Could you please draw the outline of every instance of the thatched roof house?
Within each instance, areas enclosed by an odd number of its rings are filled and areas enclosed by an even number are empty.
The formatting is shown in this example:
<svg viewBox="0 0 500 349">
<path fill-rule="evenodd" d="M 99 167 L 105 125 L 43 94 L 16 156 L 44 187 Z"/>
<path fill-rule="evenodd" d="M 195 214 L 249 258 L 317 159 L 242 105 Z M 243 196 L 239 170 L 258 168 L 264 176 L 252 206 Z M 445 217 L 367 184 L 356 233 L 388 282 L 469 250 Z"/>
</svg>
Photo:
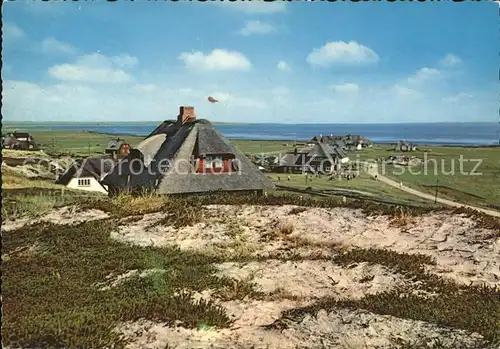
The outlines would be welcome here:
<svg viewBox="0 0 500 349">
<path fill-rule="evenodd" d="M 401 140 L 396 144 L 395 151 L 401 152 L 414 151 L 418 150 L 417 149 L 416 144 L 414 144 L 404 140 Z"/>
<path fill-rule="evenodd" d="M 111 156 L 105 155 L 106 156 L 95 157 L 91 157 L 75 161 L 65 172 L 56 179 L 55 183 L 60 184 L 72 189 L 76 189 L 88 191 L 94 191 L 103 193 L 107 193 L 107 188 L 100 182 L 107 174 L 111 172 L 115 164 L 115 162 Z"/>
<path fill-rule="evenodd" d="M 39 147 L 30 133 L 14 131 L 6 134 L 2 136 L 2 144 L 3 148 L 7 149 L 26 150 L 38 150 Z"/>
<path fill-rule="evenodd" d="M 277 172 L 325 172 L 330 173 L 336 170 L 340 164 L 345 163 L 349 161 L 348 155 L 344 150 L 337 146 L 332 146 L 324 142 L 317 142 L 312 148 L 301 150 L 296 149 L 292 152 L 285 154 L 281 160 L 279 166 L 275 167 L 273 170 Z"/>
<path fill-rule="evenodd" d="M 125 158 L 118 163 L 110 174 L 103 179 L 102 183 L 108 186 L 111 195 L 124 191 L 133 192 L 144 190 L 152 191 L 158 194 L 200 194 L 214 192 L 261 193 L 265 190 L 274 188 L 273 183 L 247 158 L 232 146 L 226 138 L 220 134 L 208 120 L 197 120 L 193 107 L 181 107 L 177 121 L 169 120 L 161 124 Z"/>
<path fill-rule="evenodd" d="M 116 138 L 117 139 L 112 139 L 109 141 L 107 146 L 105 150 L 105 154 L 109 154 L 111 156 L 115 158 L 119 158 L 128 155 L 128 154 L 130 150 L 130 146 L 124 139 Z"/>
<path fill-rule="evenodd" d="M 367 138 L 360 135 L 354 135 L 350 134 L 346 135 L 336 135 L 330 134 L 329 136 L 325 136 L 321 135 L 313 137 L 311 140 L 312 143 L 326 143 L 337 146 L 345 150 L 360 150 L 364 148 L 373 146 L 373 142 Z"/>
</svg>

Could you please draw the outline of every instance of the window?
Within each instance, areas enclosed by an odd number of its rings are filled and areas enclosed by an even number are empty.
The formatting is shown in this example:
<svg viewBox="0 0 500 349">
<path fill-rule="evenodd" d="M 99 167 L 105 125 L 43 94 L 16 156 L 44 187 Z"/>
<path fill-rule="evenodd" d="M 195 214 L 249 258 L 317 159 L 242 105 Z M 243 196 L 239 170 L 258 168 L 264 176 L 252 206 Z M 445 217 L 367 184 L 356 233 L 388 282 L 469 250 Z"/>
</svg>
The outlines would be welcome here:
<svg viewBox="0 0 500 349">
<path fill-rule="evenodd" d="M 212 158 L 210 157 L 206 157 L 204 160 L 205 169 L 211 169 L 212 167 Z"/>
<path fill-rule="evenodd" d="M 81 178 L 83 179 L 78 179 L 78 186 L 85 187 L 91 186 L 90 185 L 90 179 L 86 178 Z"/>
<path fill-rule="evenodd" d="M 212 157 L 207 157 L 205 160 L 205 168 L 208 169 L 219 169 L 223 168 L 223 158 L 220 156 L 214 156 Z"/>
<path fill-rule="evenodd" d="M 212 168 L 216 169 L 220 169 L 223 168 L 223 161 L 222 157 L 218 156 L 217 156 L 212 159 Z"/>
<path fill-rule="evenodd" d="M 128 154 L 130 152 L 130 148 L 128 144 L 124 144 L 121 148 L 120 150 L 120 154 Z"/>
</svg>

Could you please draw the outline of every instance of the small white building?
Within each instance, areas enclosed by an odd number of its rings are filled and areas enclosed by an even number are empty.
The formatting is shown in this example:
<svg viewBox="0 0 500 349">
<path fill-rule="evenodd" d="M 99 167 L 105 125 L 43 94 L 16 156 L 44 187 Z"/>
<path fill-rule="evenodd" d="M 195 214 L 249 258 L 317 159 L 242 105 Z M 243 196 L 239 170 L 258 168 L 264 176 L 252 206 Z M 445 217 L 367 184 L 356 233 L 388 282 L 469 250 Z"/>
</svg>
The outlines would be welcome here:
<svg viewBox="0 0 500 349">
<path fill-rule="evenodd" d="M 115 164 L 114 160 L 109 156 L 105 156 L 101 157 L 91 157 L 74 162 L 62 175 L 57 178 L 56 184 L 64 185 L 68 188 L 96 192 L 100 192 L 104 194 L 108 193 L 107 187 L 100 182 L 113 168 Z"/>
</svg>

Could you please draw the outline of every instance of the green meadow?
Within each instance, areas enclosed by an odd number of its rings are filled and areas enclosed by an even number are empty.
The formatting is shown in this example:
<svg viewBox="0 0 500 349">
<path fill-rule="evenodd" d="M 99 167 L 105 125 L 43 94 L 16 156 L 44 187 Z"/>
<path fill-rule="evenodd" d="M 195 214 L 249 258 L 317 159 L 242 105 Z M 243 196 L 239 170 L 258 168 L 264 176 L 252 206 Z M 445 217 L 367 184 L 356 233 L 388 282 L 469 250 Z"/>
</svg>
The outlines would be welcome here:
<svg viewBox="0 0 500 349">
<path fill-rule="evenodd" d="M 500 205 L 500 147 L 461 147 L 423 146 L 414 152 L 396 153 L 391 145 L 377 145 L 371 148 L 349 153 L 351 161 L 363 162 L 386 158 L 392 155 L 413 156 L 427 160 L 420 165 L 409 168 L 393 165 L 380 165 L 381 173 L 406 185 L 426 193 L 435 194 L 443 198 L 478 206 L 498 209 Z M 79 157 L 103 154 L 109 140 L 118 137 L 123 138 L 132 145 L 138 144 L 144 137 L 129 135 L 113 135 L 82 131 L 61 131 L 41 130 L 32 124 L 6 124 L 3 133 L 15 129 L 30 131 L 47 155 L 54 156 L 68 155 Z M 340 180 L 328 181 L 324 179 L 314 180 L 306 185 L 303 178 L 293 176 L 291 183 L 281 183 L 301 187 L 311 187 L 317 189 L 326 189 L 334 187 L 354 189 L 373 193 L 385 197 L 397 197 L 408 199 L 409 195 L 402 191 L 374 181 L 365 174 L 351 181 Z M 270 154 L 281 154 L 293 149 L 293 141 L 232 140 L 231 142 L 243 153 L 247 155 Z M 10 156 L 9 151 L 3 156 Z M 278 175 L 271 175 L 276 180 Z"/>
</svg>

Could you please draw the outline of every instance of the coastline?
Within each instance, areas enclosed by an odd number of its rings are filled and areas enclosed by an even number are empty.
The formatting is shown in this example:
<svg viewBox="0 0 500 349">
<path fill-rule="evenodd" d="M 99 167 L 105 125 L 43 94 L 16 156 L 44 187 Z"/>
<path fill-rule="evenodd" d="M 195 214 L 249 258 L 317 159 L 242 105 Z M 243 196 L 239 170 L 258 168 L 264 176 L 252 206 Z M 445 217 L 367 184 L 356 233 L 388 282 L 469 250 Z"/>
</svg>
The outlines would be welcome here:
<svg viewBox="0 0 500 349">
<path fill-rule="evenodd" d="M 357 129 L 355 124 L 349 124 L 349 130 L 341 129 L 341 124 L 329 124 L 328 129 L 332 130 L 338 134 L 360 134 L 371 140 L 374 144 L 385 145 L 393 145 L 402 139 L 406 139 L 421 147 L 439 146 L 446 147 L 477 148 L 500 148 L 500 139 L 496 139 L 497 135 L 491 132 L 492 128 L 472 129 L 463 127 L 463 123 L 447 123 L 451 125 L 460 125 L 458 130 L 447 132 L 448 128 L 434 133 L 425 129 L 411 133 L 405 126 L 402 130 L 395 124 L 391 124 L 395 129 L 387 128 L 381 129 L 379 124 L 369 124 L 375 128 Z M 56 134 L 75 133 L 85 134 L 104 135 L 114 138 L 118 137 L 122 138 L 129 137 L 141 138 L 147 136 L 154 125 L 150 122 L 98 123 L 92 122 L 88 123 L 74 122 L 3 122 L 5 133 L 17 129 L 29 132 L 44 132 Z M 306 130 L 302 129 L 299 124 L 294 124 L 294 127 L 275 127 L 277 126 L 267 128 L 270 124 L 213 123 L 220 127 L 219 131 L 228 139 L 232 141 L 247 142 L 301 143 L 310 141 L 313 134 L 330 133 L 319 124 L 309 124 Z M 492 122 L 492 126 L 498 125 Z M 447 124 L 445 123 L 433 123 L 437 124 Z"/>
<path fill-rule="evenodd" d="M 233 137 L 225 137 L 229 140 L 234 141 L 261 142 L 270 142 L 293 143 L 303 143 L 310 142 L 310 139 L 291 139 L 255 138 Z M 500 144 L 477 144 L 455 143 L 419 143 L 416 145 L 423 146 L 455 147 L 470 148 L 500 148 Z M 118 133 L 113 133 L 94 131 L 83 131 L 90 133 L 110 136 L 115 137 L 125 137 L 129 136 L 138 137 L 146 137 L 147 135 L 140 134 Z M 389 145 L 396 144 L 398 141 L 378 141 L 373 144 L 385 145 Z"/>
</svg>

